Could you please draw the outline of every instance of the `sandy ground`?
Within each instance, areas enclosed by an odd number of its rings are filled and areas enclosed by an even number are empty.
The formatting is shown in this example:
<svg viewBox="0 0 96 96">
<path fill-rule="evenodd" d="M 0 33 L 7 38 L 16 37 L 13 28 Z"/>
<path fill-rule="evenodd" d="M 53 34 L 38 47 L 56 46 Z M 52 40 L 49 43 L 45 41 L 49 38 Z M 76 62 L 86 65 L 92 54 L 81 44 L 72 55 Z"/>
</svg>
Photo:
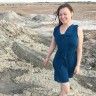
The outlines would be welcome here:
<svg viewBox="0 0 96 96">
<path fill-rule="evenodd" d="M 24 14 L 22 15 L 27 14 L 34 14 L 32 13 L 37 14 L 54 14 L 54 13 L 60 4 L 63 4 L 61 3 L 35 3 L 31 4 L 8 4 L 10 5 L 6 4 L 1 4 L 0 6 L 0 10 L 1 12 L 4 11 L 12 10 L 20 14 Z M 74 18 L 77 19 L 85 19 L 88 18 L 86 19 L 96 20 L 96 3 L 90 3 L 92 2 L 86 3 L 82 3 L 78 2 L 80 3 L 68 3 L 71 4 L 74 10 Z"/>
<path fill-rule="evenodd" d="M 20 4 L 14 5 L 16 4 L 9 5 L 5 5 L 7 4 L 0 5 L 0 35 L 0 87 L 0 96 L 57 96 L 59 92 L 59 84 L 56 83 L 53 79 L 53 70 L 49 70 L 44 68 L 44 66 L 40 68 L 42 63 L 40 58 L 42 57 L 43 59 L 43 55 L 46 54 L 52 34 L 54 24 L 53 23 L 53 19 L 50 19 L 48 15 L 45 14 L 53 14 L 59 5 L 59 3 L 36 3 L 34 4 Z M 81 67 L 82 71 L 80 76 L 75 76 L 72 80 L 72 87 L 70 95 L 73 96 L 77 96 L 77 92 L 78 93 L 82 96 L 96 96 L 96 70 L 94 66 L 95 66 L 96 62 L 96 49 L 95 51 L 96 45 L 96 30 L 88 30 L 87 27 L 84 32 L 84 50 L 83 54 L 84 58 L 82 59 L 83 63 Z M 96 3 L 70 3 L 73 7 L 75 12 L 74 15 L 74 19 L 76 20 L 84 21 L 82 25 L 86 27 L 84 24 L 87 23 L 83 20 L 91 20 L 95 22 L 96 18 Z M 12 10 L 16 12 L 9 12 L 4 14 L 1 12 L 10 11 L 8 10 Z M 32 14 L 36 14 L 35 21 L 32 18 Z M 12 47 L 15 40 L 18 44 Z M 89 64 L 94 64 L 93 68 Z M 31 58 L 33 60 L 34 58 L 34 62 L 31 62 Z M 20 60 L 20 56 L 24 59 L 22 60 L 21 58 Z M 44 14 L 42 15 L 37 16 L 39 15 L 38 14 Z M 38 67 L 36 67 L 36 64 L 38 64 Z M 12 49 L 13 48 L 14 48 L 14 53 Z M 21 53 L 19 54 L 15 55 L 17 54 L 15 53 Z M 20 15 L 24 15 L 25 16 L 20 16 Z M 96 23 L 92 23 L 95 24 L 96 26 Z M 51 20 L 51 25 L 50 23 Z M 27 61 L 29 60 L 30 62 Z M 40 62 L 37 61 L 39 60 Z"/>
</svg>

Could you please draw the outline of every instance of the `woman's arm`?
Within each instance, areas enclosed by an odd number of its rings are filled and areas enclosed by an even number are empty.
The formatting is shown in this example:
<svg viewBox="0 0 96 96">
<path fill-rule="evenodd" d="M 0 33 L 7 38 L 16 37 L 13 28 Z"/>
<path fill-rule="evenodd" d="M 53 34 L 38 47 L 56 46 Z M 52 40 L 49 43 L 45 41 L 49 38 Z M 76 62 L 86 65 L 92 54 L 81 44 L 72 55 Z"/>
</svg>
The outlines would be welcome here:
<svg viewBox="0 0 96 96">
<path fill-rule="evenodd" d="M 77 65 L 75 69 L 75 74 L 79 74 L 80 72 L 80 67 L 82 56 L 82 51 L 83 47 L 82 49 L 83 45 L 83 33 L 82 28 L 78 27 L 78 41 L 77 54 Z"/>
<path fill-rule="evenodd" d="M 50 46 L 48 51 L 47 58 L 51 58 L 50 57 L 56 47 L 56 45 L 55 40 L 53 35 Z"/>
<path fill-rule="evenodd" d="M 82 57 L 82 51 L 83 47 L 82 49 L 83 45 L 83 32 L 81 28 L 79 26 L 78 28 L 78 41 L 77 54 L 77 66 L 80 66 L 81 61 Z"/>
<path fill-rule="evenodd" d="M 46 57 L 44 60 L 44 65 L 46 66 L 48 63 L 51 55 L 56 47 L 56 43 L 53 35 L 51 42 L 48 52 L 47 56 Z"/>
</svg>

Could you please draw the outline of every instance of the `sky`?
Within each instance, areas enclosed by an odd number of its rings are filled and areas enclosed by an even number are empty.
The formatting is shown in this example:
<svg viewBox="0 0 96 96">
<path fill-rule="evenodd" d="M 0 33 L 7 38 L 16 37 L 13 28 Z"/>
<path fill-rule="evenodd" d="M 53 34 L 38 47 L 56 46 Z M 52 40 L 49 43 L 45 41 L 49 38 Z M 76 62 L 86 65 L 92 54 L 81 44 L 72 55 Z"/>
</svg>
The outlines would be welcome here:
<svg viewBox="0 0 96 96">
<path fill-rule="evenodd" d="M 96 2 L 96 0 L 0 0 L 0 3 L 25 3 L 23 2 L 27 3 L 38 2 L 68 2 L 72 1 L 76 2 L 80 1 L 83 2 L 81 1 L 88 2 L 86 1 Z"/>
</svg>

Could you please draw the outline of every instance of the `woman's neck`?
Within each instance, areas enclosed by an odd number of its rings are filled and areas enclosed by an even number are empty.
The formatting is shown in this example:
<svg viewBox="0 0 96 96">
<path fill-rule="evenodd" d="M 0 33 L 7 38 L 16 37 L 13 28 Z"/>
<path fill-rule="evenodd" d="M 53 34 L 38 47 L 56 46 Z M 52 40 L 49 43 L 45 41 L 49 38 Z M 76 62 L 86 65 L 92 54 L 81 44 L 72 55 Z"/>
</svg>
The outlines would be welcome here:
<svg viewBox="0 0 96 96">
<path fill-rule="evenodd" d="M 72 23 L 72 21 L 69 22 L 61 25 L 63 26 L 61 27 L 67 27 L 71 25 Z"/>
</svg>

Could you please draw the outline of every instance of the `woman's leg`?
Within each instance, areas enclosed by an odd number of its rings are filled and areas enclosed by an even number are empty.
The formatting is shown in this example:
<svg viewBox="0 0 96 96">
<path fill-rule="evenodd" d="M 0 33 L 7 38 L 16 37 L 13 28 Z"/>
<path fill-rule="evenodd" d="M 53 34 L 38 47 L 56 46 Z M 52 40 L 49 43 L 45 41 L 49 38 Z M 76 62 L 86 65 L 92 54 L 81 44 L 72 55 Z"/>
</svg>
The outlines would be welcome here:
<svg viewBox="0 0 96 96">
<path fill-rule="evenodd" d="M 69 82 L 65 82 L 67 83 L 62 83 L 60 84 L 61 88 L 60 95 L 58 96 L 67 96 L 70 91 L 70 86 Z"/>
</svg>

